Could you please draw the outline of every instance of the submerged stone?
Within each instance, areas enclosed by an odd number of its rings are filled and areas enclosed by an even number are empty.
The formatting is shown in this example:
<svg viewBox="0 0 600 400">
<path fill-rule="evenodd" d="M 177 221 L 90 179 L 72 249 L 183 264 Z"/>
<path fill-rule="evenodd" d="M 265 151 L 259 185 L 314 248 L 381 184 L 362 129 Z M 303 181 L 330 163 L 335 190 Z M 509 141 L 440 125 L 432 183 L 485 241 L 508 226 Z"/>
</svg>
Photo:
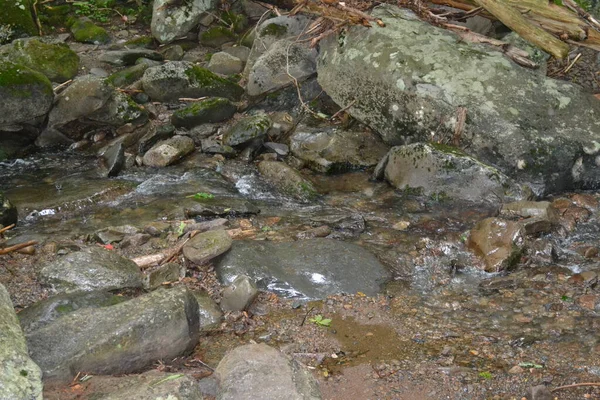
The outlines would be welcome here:
<svg viewBox="0 0 600 400">
<path fill-rule="evenodd" d="M 477 223 L 471 231 L 466 245 L 479 256 L 481 257 L 485 264 L 485 270 L 488 272 L 499 272 L 510 268 L 517 264 L 524 248 L 524 244 L 525 229 L 520 223 L 494 218 L 487 218 Z"/>
<path fill-rule="evenodd" d="M 283 162 L 273 161 L 263 161 L 258 164 L 258 169 L 262 176 L 284 194 L 288 195 L 303 201 L 308 201 L 316 198 L 318 194 L 312 183 L 301 175 L 294 169 Z"/>
</svg>

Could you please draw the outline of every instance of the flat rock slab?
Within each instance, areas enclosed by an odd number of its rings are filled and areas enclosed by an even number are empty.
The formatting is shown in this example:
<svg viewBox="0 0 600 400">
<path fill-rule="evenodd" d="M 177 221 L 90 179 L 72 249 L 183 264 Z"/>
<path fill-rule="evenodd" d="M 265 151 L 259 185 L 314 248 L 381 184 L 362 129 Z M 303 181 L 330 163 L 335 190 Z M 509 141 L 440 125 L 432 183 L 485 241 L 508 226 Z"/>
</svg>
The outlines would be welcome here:
<svg viewBox="0 0 600 400">
<path fill-rule="evenodd" d="M 183 247 L 183 253 L 186 258 L 196 264 L 202 264 L 222 254 L 231 248 L 232 240 L 228 233 L 224 230 L 213 230 L 198 234 L 189 240 Z"/>
<path fill-rule="evenodd" d="M 71 253 L 56 259 L 42 268 L 39 275 L 41 283 L 52 287 L 58 292 L 68 292 L 102 290 L 111 290 L 132 287 L 142 287 L 142 274 L 134 262 L 114 252 L 94 247 Z"/>
<path fill-rule="evenodd" d="M 45 380 L 60 382 L 70 381 L 80 370 L 94 374 L 125 374 L 135 372 L 147 367 L 158 360 L 175 358 L 192 350 L 198 341 L 199 333 L 199 315 L 198 304 L 191 292 L 182 286 L 168 290 L 162 289 L 116 305 L 100 308 L 88 308 L 75 311 L 40 328 L 27 332 L 26 337 L 31 356 L 43 371 Z"/>
<path fill-rule="evenodd" d="M 357 245 L 340 241 L 319 238 L 294 242 L 275 243 L 259 241 L 234 241 L 232 249 L 217 262 L 217 272 L 223 285 L 229 285 L 240 275 L 246 275 L 255 281 L 260 289 L 271 291 L 286 297 L 306 299 L 321 299 L 333 294 L 362 292 L 368 295 L 378 294 L 381 285 L 390 276 L 384 266 L 367 250 Z"/>
<path fill-rule="evenodd" d="M 221 388 L 217 398 L 221 400 L 255 400 L 259 399 L 280 400 L 321 400 L 321 395 L 316 381 L 308 370 L 296 362 L 291 360 L 279 351 L 265 344 L 251 344 L 238 347 L 228 353 L 219 364 L 216 371 L 221 383 Z"/>
</svg>

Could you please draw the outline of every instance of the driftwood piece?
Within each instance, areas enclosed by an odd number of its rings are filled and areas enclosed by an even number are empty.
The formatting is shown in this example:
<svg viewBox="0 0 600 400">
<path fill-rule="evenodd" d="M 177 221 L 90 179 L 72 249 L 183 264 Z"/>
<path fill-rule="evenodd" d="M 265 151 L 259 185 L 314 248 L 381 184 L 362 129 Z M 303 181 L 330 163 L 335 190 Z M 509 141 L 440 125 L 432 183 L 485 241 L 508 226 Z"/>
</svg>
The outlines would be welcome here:
<svg viewBox="0 0 600 400">
<path fill-rule="evenodd" d="M 477 3 L 500 20 L 503 23 L 526 40 L 536 45 L 555 57 L 561 59 L 567 56 L 569 51 L 569 45 L 551 34 L 545 30 L 528 21 L 521 13 L 521 12 L 510 5 L 496 0 L 476 0 Z"/>
<path fill-rule="evenodd" d="M 157 265 L 166 257 L 166 252 L 162 252 L 164 253 L 159 253 L 148 255 L 137 257 L 132 259 L 133 262 L 138 265 L 139 268 L 144 269 Z"/>
<path fill-rule="evenodd" d="M 0 255 L 3 255 L 8 254 L 14 251 L 20 250 L 20 249 L 34 245 L 35 245 L 39 242 L 36 241 L 29 241 L 22 243 L 11 246 L 1 249 L 0 250 Z"/>
<path fill-rule="evenodd" d="M 195 230 L 184 234 L 178 244 L 171 248 L 166 250 L 159 253 L 137 257 L 132 259 L 133 262 L 137 264 L 140 269 L 145 269 L 150 267 L 155 266 L 163 265 L 175 259 L 182 250 L 185 244 L 200 231 Z"/>
</svg>

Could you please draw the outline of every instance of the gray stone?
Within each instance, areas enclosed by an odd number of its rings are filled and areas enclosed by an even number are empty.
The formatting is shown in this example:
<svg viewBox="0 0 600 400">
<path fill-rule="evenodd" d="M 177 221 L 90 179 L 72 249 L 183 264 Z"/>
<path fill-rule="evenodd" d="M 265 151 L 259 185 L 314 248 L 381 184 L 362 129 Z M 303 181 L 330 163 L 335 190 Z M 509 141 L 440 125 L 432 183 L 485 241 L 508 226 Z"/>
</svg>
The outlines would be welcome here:
<svg viewBox="0 0 600 400">
<path fill-rule="evenodd" d="M 0 399 L 13 400 L 42 400 L 42 373 L 40 369 L 28 355 L 28 350 L 24 335 L 15 312 L 9 295 L 4 286 L 0 283 Z"/>
<path fill-rule="evenodd" d="M 309 43 L 299 43 L 293 40 L 279 40 L 272 45 L 265 52 L 258 57 L 251 68 L 248 73 L 247 93 L 251 96 L 258 96 L 284 87 L 294 82 L 294 77 L 297 82 L 301 82 L 316 73 L 316 59 L 317 53 L 315 49 L 310 47 Z"/>
<path fill-rule="evenodd" d="M 528 388 L 526 395 L 527 400 L 553 400 L 554 397 L 552 395 L 548 388 L 547 388 L 543 385 L 540 385 Z"/>
<path fill-rule="evenodd" d="M 325 129 L 303 127 L 298 127 L 290 139 L 290 145 L 292 154 L 306 162 L 309 168 L 322 173 L 332 173 L 374 166 L 383 158 L 389 149 L 376 135 L 370 132 L 351 130 Z"/>
<path fill-rule="evenodd" d="M 308 201 L 316 198 L 318 194 L 311 182 L 306 179 L 297 171 L 283 162 L 273 161 L 261 161 L 258 165 L 258 169 L 263 178 L 273 185 L 284 194 L 295 198 L 302 201 Z"/>
<path fill-rule="evenodd" d="M 185 53 L 184 49 L 179 45 L 171 45 L 161 51 L 165 59 L 165 60 L 176 61 L 180 61 L 183 57 Z"/>
<path fill-rule="evenodd" d="M 125 374 L 135 372 L 151 365 L 158 360 L 175 358 L 191 351 L 197 343 L 199 336 L 198 304 L 190 292 L 184 287 L 180 286 L 169 290 L 161 289 L 128 301 L 107 307 L 79 309 L 38 329 L 28 332 L 26 337 L 32 357 L 43 370 L 45 381 L 69 382 L 78 371 L 85 371 L 92 374 Z"/>
<path fill-rule="evenodd" d="M 145 71 L 149 67 L 146 64 L 140 63 L 116 72 L 112 74 L 108 77 L 107 82 L 116 87 L 122 87 L 130 85 L 134 83 L 142 77 Z"/>
<path fill-rule="evenodd" d="M 221 302 L 221 309 L 224 311 L 243 311 L 249 307 L 258 295 L 258 289 L 254 281 L 245 275 L 240 275 L 230 284 L 223 290 Z"/>
<path fill-rule="evenodd" d="M 600 185 L 600 172 L 594 160 L 600 151 L 597 134 L 600 130 L 600 102 L 576 84 L 551 79 L 514 64 L 500 52 L 483 45 L 465 42 L 453 33 L 422 21 L 410 11 L 391 6 L 382 6 L 373 10 L 373 16 L 386 19 L 386 27 L 351 27 L 342 39 L 334 34 L 319 43 L 318 80 L 322 87 L 340 106 L 345 107 L 356 101 L 348 110 L 349 114 L 374 129 L 390 146 L 420 142 L 453 140 L 458 106 L 467 108 L 467 120 L 460 138 L 460 147 L 483 162 L 496 166 L 505 174 L 531 184 L 536 194 L 550 193 L 576 187 L 595 189 Z"/>
<path fill-rule="evenodd" d="M 132 287 L 142 287 L 142 276 L 136 264 L 132 261 L 121 256 L 114 252 L 95 247 L 91 247 L 86 249 L 61 256 L 45 265 L 41 270 L 39 279 L 42 284 L 51 286 L 58 292 L 68 292 L 102 290 L 111 290 Z"/>
<path fill-rule="evenodd" d="M 14 224 L 18 223 L 18 213 L 17 209 L 4 194 L 0 191 L 0 224 L 4 227 Z"/>
<path fill-rule="evenodd" d="M 86 383 L 86 393 L 93 393 L 94 400 L 202 400 L 203 398 L 201 390 L 197 382 L 193 377 L 182 374 L 168 373 L 152 370 L 142 374 L 118 377 L 106 376 L 96 376 Z"/>
<path fill-rule="evenodd" d="M 204 291 L 194 291 L 193 294 L 197 301 L 198 302 L 200 319 L 200 329 L 205 331 L 217 328 L 223 319 L 223 313 L 215 301 Z"/>
<path fill-rule="evenodd" d="M 289 152 L 289 148 L 287 145 L 279 143 L 270 142 L 266 142 L 265 144 L 264 142 L 264 147 L 272 151 L 277 154 L 277 156 L 285 157 Z"/>
<path fill-rule="evenodd" d="M 231 55 L 242 61 L 244 63 L 247 61 L 251 50 L 247 47 L 243 46 L 233 46 L 229 47 L 225 47 L 222 51 Z"/>
<path fill-rule="evenodd" d="M 198 98 L 207 96 L 216 97 L 222 97 L 234 101 L 238 101 L 243 93 L 243 89 L 238 85 L 207 70 L 185 61 L 171 61 L 160 66 L 148 68 L 145 72 L 142 81 L 142 85 L 146 93 L 155 101 L 171 101 L 186 97 Z"/>
<path fill-rule="evenodd" d="M 178 161 L 195 150 L 194 140 L 185 136 L 175 136 L 171 138 L 158 143 L 143 155 L 143 162 L 145 166 L 160 167 L 164 167 Z"/>
<path fill-rule="evenodd" d="M 18 315 L 21 326 L 26 334 L 41 328 L 55 321 L 55 320 L 78 310 L 88 308 L 98 308 L 110 306 L 126 301 L 127 297 L 118 296 L 106 291 L 95 291 L 91 292 L 64 293 L 47 298 L 49 299 L 42 300 L 23 310 Z"/>
<path fill-rule="evenodd" d="M 230 43 L 237 40 L 237 36 L 232 30 L 227 27 L 223 26 L 213 26 L 205 31 L 200 33 L 198 38 L 200 43 L 204 46 L 216 48 L 219 48 L 226 43 Z"/>
<path fill-rule="evenodd" d="M 524 241 L 525 231 L 522 225 L 516 222 L 504 220 L 496 218 L 487 218 L 477 223 L 471 230 L 467 243 L 468 248 L 472 250 L 475 254 L 482 258 L 485 264 L 484 269 L 488 272 L 499 272 L 513 267 L 518 261 L 524 249 L 525 242 Z"/>
<path fill-rule="evenodd" d="M 428 144 L 414 144 L 393 147 L 381 162 L 375 173 L 380 172 L 390 184 L 396 188 L 416 191 L 420 194 L 433 197 L 440 200 L 459 200 L 477 203 L 489 203 L 494 204 L 525 199 L 530 196 L 530 191 L 522 187 L 498 170 L 480 162 L 457 149 L 447 146 Z"/>
<path fill-rule="evenodd" d="M 153 123 L 150 129 L 138 142 L 138 153 L 143 155 L 158 142 L 171 138 L 174 134 L 175 128 L 171 125 L 167 125 L 155 126 Z"/>
<path fill-rule="evenodd" d="M 214 54 L 213 54 L 208 64 L 207 69 L 215 73 L 226 75 L 232 75 L 241 73 L 243 69 L 243 64 L 241 60 L 232 55 L 225 52 L 219 52 Z"/>
<path fill-rule="evenodd" d="M 224 133 L 222 141 L 224 145 L 231 146 L 235 146 L 247 143 L 255 139 L 259 139 L 264 137 L 271 126 L 271 121 L 267 115 L 259 114 L 254 116 L 246 117 L 242 119 Z"/>
<path fill-rule="evenodd" d="M 107 171 L 107 177 L 112 177 L 117 176 L 124 166 L 125 162 L 125 149 L 122 143 L 117 143 L 114 145 L 109 147 L 102 155 L 103 160 L 105 164 Z"/>
<path fill-rule="evenodd" d="M 322 398 L 316 381 L 309 370 L 304 367 L 277 350 L 264 344 L 250 344 L 238 347 L 226 354 L 217 367 L 216 373 L 221 383 L 221 388 L 217 396 L 218 400 L 253 400 L 258 399 L 281 400 L 318 400 Z"/>
<path fill-rule="evenodd" d="M 151 25 L 151 31 L 153 36 L 162 44 L 170 42 L 185 35 L 196 26 L 197 26 L 204 11 L 208 11 L 214 9 L 216 5 L 216 1 L 212 0 L 196 0 L 181 2 L 174 2 L 171 0 L 155 0 L 153 6 L 153 11 Z"/>
<path fill-rule="evenodd" d="M 40 73 L 23 66 L 6 61 L 0 60 L 0 75 L 14 77 L 12 80 L 4 79 L 0 82 L 0 126 L 5 125 L 9 126 L 16 125 L 23 123 L 38 123 L 37 119 L 46 115 L 50 109 L 54 97 L 52 85 L 46 76 Z"/>
<path fill-rule="evenodd" d="M 166 282 L 177 282 L 181 278 L 185 276 L 185 267 L 183 267 L 177 263 L 168 263 L 148 270 L 144 272 L 143 284 L 144 288 L 152 290 L 159 287 Z"/>
<path fill-rule="evenodd" d="M 503 204 L 501 210 L 501 215 L 510 216 L 514 217 L 514 216 L 526 218 L 535 217 L 541 217 L 555 222 L 558 219 L 557 210 L 551 206 L 551 203 L 547 201 L 517 201 L 519 202 L 514 202 Z"/>
<path fill-rule="evenodd" d="M 197 234 L 186 243 L 183 248 L 183 253 L 186 258 L 187 259 L 196 264 L 203 264 L 212 259 L 226 252 L 231 248 L 232 240 L 228 233 L 224 230 L 213 230 Z"/>
<path fill-rule="evenodd" d="M 222 122 L 231 118 L 237 110 L 237 107 L 227 99 L 223 98 L 211 98 L 196 102 L 182 109 L 178 110 L 172 115 L 171 120 L 172 124 L 177 127 L 192 128 L 198 125 L 206 123 Z"/>
<path fill-rule="evenodd" d="M 98 59 L 103 62 L 118 66 L 131 66 L 136 64 L 137 60 L 141 58 L 157 61 L 161 61 L 164 59 L 163 55 L 155 51 L 146 49 L 127 49 L 125 50 L 119 50 L 107 51 L 101 54 Z"/>
<path fill-rule="evenodd" d="M 219 278 L 224 285 L 230 284 L 238 275 L 246 275 L 255 281 L 260 289 L 274 292 L 286 297 L 309 299 L 321 299 L 333 294 L 362 292 L 368 295 L 374 295 L 378 293 L 381 285 L 390 275 L 370 252 L 359 246 L 345 242 L 327 239 L 311 239 L 294 242 L 279 243 L 256 241 L 235 241 L 231 250 L 218 261 L 216 269 Z"/>
<path fill-rule="evenodd" d="M 209 218 L 240 217 L 254 215 L 260 213 L 260 209 L 252 203 L 243 199 L 227 198 L 217 200 L 213 199 L 204 200 L 201 202 L 191 202 L 185 205 L 184 211 L 186 218 L 196 218 L 194 217 Z"/>
</svg>

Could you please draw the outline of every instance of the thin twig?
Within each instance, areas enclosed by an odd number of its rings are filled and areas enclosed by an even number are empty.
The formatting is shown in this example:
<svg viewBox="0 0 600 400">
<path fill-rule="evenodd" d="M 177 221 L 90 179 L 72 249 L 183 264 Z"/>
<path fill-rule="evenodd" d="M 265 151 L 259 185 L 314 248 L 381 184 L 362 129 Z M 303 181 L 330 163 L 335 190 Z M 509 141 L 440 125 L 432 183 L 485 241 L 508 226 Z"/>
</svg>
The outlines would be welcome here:
<svg viewBox="0 0 600 400">
<path fill-rule="evenodd" d="M 0 229 L 0 234 L 1 234 L 15 227 L 16 225 L 14 224 L 12 224 L 5 227 L 1 228 Z"/>
<path fill-rule="evenodd" d="M 304 316 L 304 317 L 300 325 L 301 326 L 303 326 L 305 323 L 307 318 L 314 309 L 316 307 L 311 307 Z"/>
<path fill-rule="evenodd" d="M 204 96 L 206 97 L 194 98 L 180 98 L 177 100 L 181 101 L 196 102 L 198 102 L 207 99 L 208 97 Z"/>
<path fill-rule="evenodd" d="M 569 388 L 579 387 L 590 386 L 600 386 L 600 382 L 595 382 L 593 383 L 582 383 L 567 385 L 558 387 L 551 390 L 551 392 L 555 392 L 561 390 Z"/>
<path fill-rule="evenodd" d="M 40 37 L 44 35 L 43 34 L 41 23 L 38 16 L 37 8 L 38 0 L 34 0 L 33 4 L 32 5 L 33 14 L 35 23 L 38 30 L 38 33 Z"/>
<path fill-rule="evenodd" d="M 69 84 L 74 80 L 70 79 L 58 85 L 53 89 L 56 94 L 60 89 Z"/>
<path fill-rule="evenodd" d="M 336 112 L 333 116 L 330 117 L 330 120 L 334 120 L 337 117 L 342 113 L 346 111 L 355 104 L 357 100 L 355 99 L 349 104 L 345 107 Z"/>
<path fill-rule="evenodd" d="M 28 241 L 23 243 L 22 243 L 1 249 L 0 250 L 0 255 L 3 255 L 8 254 L 14 251 L 16 251 L 29 246 L 34 245 L 38 243 L 37 241 Z"/>
<path fill-rule="evenodd" d="M 582 53 L 578 53 L 577 55 L 570 65 L 565 69 L 563 73 L 565 74 L 569 72 L 569 71 L 581 57 L 582 55 Z"/>
</svg>

